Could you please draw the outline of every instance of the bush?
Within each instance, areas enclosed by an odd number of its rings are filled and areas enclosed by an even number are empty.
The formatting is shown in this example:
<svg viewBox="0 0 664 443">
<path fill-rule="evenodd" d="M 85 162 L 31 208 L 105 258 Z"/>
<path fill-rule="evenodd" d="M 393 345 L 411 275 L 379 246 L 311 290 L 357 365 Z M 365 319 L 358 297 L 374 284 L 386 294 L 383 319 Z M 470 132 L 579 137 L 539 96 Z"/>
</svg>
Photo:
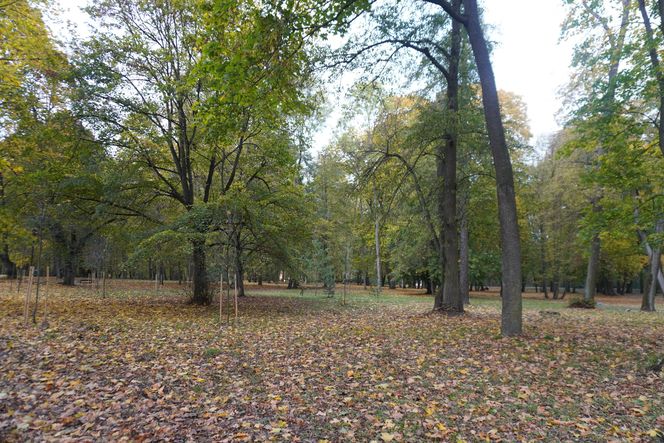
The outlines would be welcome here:
<svg viewBox="0 0 664 443">
<path fill-rule="evenodd" d="M 579 297 L 575 297 L 571 299 L 568 305 L 569 308 L 593 309 L 596 307 L 596 303 L 594 300 L 590 301 L 585 301 L 583 298 Z"/>
</svg>

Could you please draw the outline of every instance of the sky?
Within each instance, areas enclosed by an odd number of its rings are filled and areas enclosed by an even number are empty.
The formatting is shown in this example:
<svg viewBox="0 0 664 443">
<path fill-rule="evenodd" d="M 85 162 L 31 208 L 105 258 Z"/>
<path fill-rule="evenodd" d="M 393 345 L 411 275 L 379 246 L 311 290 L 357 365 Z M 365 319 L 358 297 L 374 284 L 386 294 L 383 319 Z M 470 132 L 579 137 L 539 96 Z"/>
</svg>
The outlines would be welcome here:
<svg viewBox="0 0 664 443">
<path fill-rule="evenodd" d="M 572 54 L 571 44 L 565 43 L 559 44 L 560 27 L 564 19 L 564 10 L 561 0 L 488 0 L 484 2 L 486 11 L 485 21 L 494 27 L 489 38 L 496 43 L 492 58 L 498 88 L 517 93 L 523 97 L 527 105 L 531 128 L 535 139 L 559 130 L 560 126 L 556 121 L 555 116 L 560 107 L 561 101 L 558 95 L 558 91 L 570 77 L 570 65 Z"/>
<path fill-rule="evenodd" d="M 494 44 L 492 59 L 498 88 L 515 93 L 523 97 L 528 109 L 528 115 L 533 135 L 531 142 L 535 144 L 560 128 L 556 118 L 561 101 L 557 93 L 569 78 L 570 74 L 569 66 L 572 53 L 570 44 L 559 44 L 560 26 L 564 18 L 564 10 L 561 0 L 484 0 L 483 4 L 485 9 L 485 21 L 491 26 L 488 37 Z M 89 32 L 85 28 L 85 14 L 80 11 L 80 7 L 86 4 L 86 0 L 58 0 L 62 11 L 61 19 L 68 20 L 77 28 L 80 35 L 85 35 Z M 313 150 L 318 151 L 332 140 L 341 112 L 331 112 L 327 120 L 314 135 Z M 57 37 L 66 39 L 69 33 L 64 26 L 52 24 L 52 28 Z M 339 105 L 333 101 L 333 107 Z"/>
</svg>

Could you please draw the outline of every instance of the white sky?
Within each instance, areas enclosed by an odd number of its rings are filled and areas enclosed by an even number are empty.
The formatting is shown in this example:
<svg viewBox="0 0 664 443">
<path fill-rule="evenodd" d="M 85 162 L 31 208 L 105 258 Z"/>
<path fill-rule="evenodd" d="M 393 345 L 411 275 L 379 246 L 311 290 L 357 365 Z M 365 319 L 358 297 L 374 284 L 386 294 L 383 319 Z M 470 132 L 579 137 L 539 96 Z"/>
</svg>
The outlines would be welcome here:
<svg viewBox="0 0 664 443">
<path fill-rule="evenodd" d="M 555 116 L 561 106 L 557 90 L 569 79 L 569 66 L 572 52 L 569 44 L 558 44 L 560 28 L 564 15 L 563 0 L 484 0 L 485 20 L 492 28 L 489 32 L 489 39 L 495 43 L 492 59 L 498 88 L 520 94 L 526 103 L 534 141 L 559 129 Z M 78 9 L 87 3 L 86 0 L 59 0 L 62 20 L 69 20 L 77 28 L 79 34 L 86 36 L 85 15 Z M 339 112 L 333 112 L 314 137 L 314 150 L 317 151 L 331 140 L 339 116 Z M 64 26 L 51 25 L 58 38 L 68 39 L 68 32 Z M 333 93 L 334 96 L 339 97 L 338 93 Z"/>
<path fill-rule="evenodd" d="M 498 88 L 514 92 L 522 96 L 526 102 L 532 131 L 535 139 L 559 129 L 555 116 L 561 106 L 557 91 L 569 79 L 572 50 L 570 43 L 557 44 L 564 15 L 563 0 L 488 0 L 484 2 L 486 11 L 485 20 L 494 27 L 489 38 L 496 43 L 492 59 Z"/>
</svg>

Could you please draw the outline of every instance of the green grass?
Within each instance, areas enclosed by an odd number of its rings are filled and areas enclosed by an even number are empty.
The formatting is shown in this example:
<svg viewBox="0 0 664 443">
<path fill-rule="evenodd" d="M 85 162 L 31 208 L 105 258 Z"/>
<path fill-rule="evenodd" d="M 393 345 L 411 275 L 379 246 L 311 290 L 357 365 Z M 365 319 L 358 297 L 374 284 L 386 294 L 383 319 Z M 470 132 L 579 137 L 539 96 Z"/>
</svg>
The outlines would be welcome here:
<svg viewBox="0 0 664 443">
<path fill-rule="evenodd" d="M 351 307 L 393 305 L 409 305 L 426 307 L 433 306 L 433 296 L 425 295 L 407 295 L 388 293 L 384 293 L 378 296 L 365 292 L 350 291 L 347 295 L 346 300 L 347 305 Z M 251 295 L 289 298 L 312 302 L 320 307 L 326 307 L 341 306 L 343 296 L 339 289 L 332 298 L 328 296 L 321 290 L 305 290 L 303 294 L 298 290 L 263 290 L 255 293 L 247 292 Z M 567 300 L 523 299 L 524 310 L 562 310 L 567 308 Z M 501 305 L 500 298 L 488 296 L 472 297 L 470 301 L 471 306 L 489 307 L 499 309 Z"/>
</svg>

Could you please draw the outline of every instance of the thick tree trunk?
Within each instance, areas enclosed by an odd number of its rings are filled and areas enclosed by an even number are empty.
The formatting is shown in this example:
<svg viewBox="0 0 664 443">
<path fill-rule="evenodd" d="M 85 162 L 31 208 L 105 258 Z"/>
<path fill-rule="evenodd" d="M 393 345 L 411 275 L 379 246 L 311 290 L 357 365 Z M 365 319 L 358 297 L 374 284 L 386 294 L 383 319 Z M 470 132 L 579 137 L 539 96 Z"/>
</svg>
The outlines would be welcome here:
<svg viewBox="0 0 664 443">
<path fill-rule="evenodd" d="M 451 312 L 464 313 L 464 304 L 460 289 L 459 272 L 459 234 L 457 224 L 457 159 L 458 131 L 456 122 L 458 111 L 458 75 L 461 40 L 461 24 L 453 20 L 452 26 L 451 45 L 446 90 L 447 108 L 451 122 L 444 137 L 445 143 L 439 155 L 438 173 L 442 180 L 442 192 L 439 209 L 441 217 L 442 227 L 441 231 L 443 266 L 442 304 L 436 308 Z M 453 7 L 456 11 L 460 11 L 461 0 L 452 0 Z"/>
<path fill-rule="evenodd" d="M 206 259 L 205 240 L 192 240 L 193 252 L 192 251 L 193 272 L 193 289 L 192 302 L 201 305 L 207 305 L 211 303 L 212 299 L 210 291 L 206 268 Z"/>
<path fill-rule="evenodd" d="M 587 304 L 593 302 L 596 295 L 597 278 L 599 269 L 600 259 L 601 244 L 599 236 L 596 233 L 591 242 L 590 255 L 588 262 L 584 292 L 584 300 Z"/>
<path fill-rule="evenodd" d="M 15 279 L 17 274 L 16 264 L 12 261 L 10 257 L 8 244 L 5 243 L 3 246 L 3 250 L 0 253 L 0 261 L 2 264 L 2 268 L 6 274 L 9 279 Z"/>
<path fill-rule="evenodd" d="M 480 22 L 477 0 L 464 0 L 466 18 L 466 27 L 476 62 L 482 88 L 483 105 L 487 129 L 495 170 L 501 234 L 501 248 L 503 289 L 501 323 L 502 336 L 512 336 L 522 334 L 521 262 L 521 251 L 512 165 L 505 137 L 496 85 L 488 48 Z"/>
<path fill-rule="evenodd" d="M 236 273 L 238 293 L 238 297 L 246 297 L 245 291 L 244 284 L 244 270 L 241 258 L 236 258 Z"/>
<path fill-rule="evenodd" d="M 63 276 L 63 284 L 67 286 L 75 286 L 75 281 L 76 273 L 78 266 L 77 251 L 69 245 L 64 259 Z"/>
</svg>

